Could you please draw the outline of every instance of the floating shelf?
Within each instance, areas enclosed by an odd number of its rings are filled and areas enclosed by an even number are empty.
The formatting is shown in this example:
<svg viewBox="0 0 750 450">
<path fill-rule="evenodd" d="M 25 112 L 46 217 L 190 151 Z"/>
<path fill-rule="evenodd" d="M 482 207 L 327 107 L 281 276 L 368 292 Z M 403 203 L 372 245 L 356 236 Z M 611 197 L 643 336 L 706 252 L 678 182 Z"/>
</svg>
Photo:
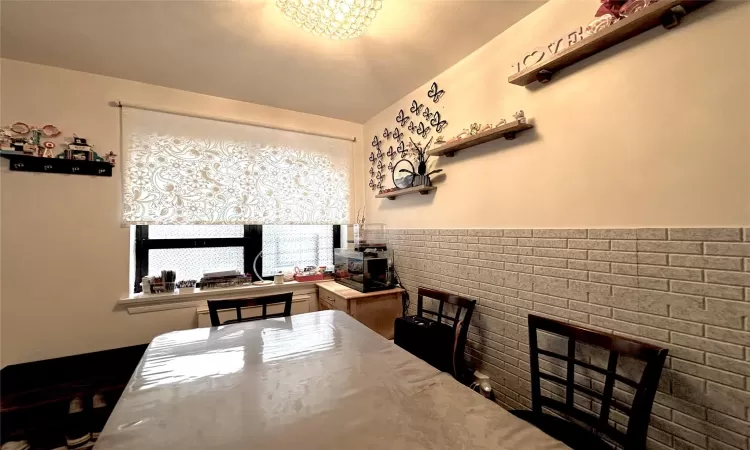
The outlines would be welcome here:
<svg viewBox="0 0 750 450">
<path fill-rule="evenodd" d="M 469 137 L 448 143 L 428 151 L 428 155 L 433 156 L 440 156 L 453 157 L 455 152 L 472 147 L 477 145 L 504 137 L 505 139 L 510 140 L 514 139 L 517 133 L 534 127 L 527 123 L 522 123 L 515 121 L 503 125 L 477 134 Z"/>
<path fill-rule="evenodd" d="M 386 198 L 390 200 L 395 200 L 396 197 L 409 194 L 418 193 L 422 195 L 427 195 L 429 192 L 438 189 L 434 186 L 415 186 L 415 187 L 400 189 L 394 191 L 386 192 L 376 195 L 376 198 Z"/>
<path fill-rule="evenodd" d="M 52 173 L 79 175 L 100 176 L 111 177 L 113 166 L 109 162 L 95 161 L 75 160 L 51 158 L 44 158 L 21 154 L 14 152 L 2 151 L 0 156 L 9 160 L 9 170 L 14 171 Z"/>
<path fill-rule="evenodd" d="M 713 0 L 661 0 L 653 4 L 591 36 L 586 37 L 577 43 L 541 62 L 509 77 L 507 82 L 521 86 L 525 86 L 537 81 L 544 83 L 549 81 L 554 73 L 661 24 L 668 29 L 677 26 L 686 14 L 712 1 Z"/>
</svg>

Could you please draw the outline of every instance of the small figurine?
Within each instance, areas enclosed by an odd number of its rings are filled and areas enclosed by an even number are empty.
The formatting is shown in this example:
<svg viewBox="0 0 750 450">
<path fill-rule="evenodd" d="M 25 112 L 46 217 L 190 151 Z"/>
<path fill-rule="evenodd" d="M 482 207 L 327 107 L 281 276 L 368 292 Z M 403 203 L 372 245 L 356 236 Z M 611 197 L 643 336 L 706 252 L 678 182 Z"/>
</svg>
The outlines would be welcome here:
<svg viewBox="0 0 750 450">
<path fill-rule="evenodd" d="M 495 126 L 495 128 L 500 127 L 500 126 L 505 124 L 507 123 L 505 119 L 500 119 L 500 120 Z"/>
<path fill-rule="evenodd" d="M 6 129 L 0 129 L 0 150 L 5 151 L 13 151 L 14 149 L 12 144 L 13 140 L 12 139 L 12 135 L 10 131 Z"/>
<path fill-rule="evenodd" d="M 482 132 L 492 129 L 494 127 L 490 124 L 487 124 L 479 131 Z"/>
<path fill-rule="evenodd" d="M 473 123 L 471 125 L 470 124 L 469 135 L 474 135 L 480 132 L 481 124 L 477 123 Z"/>
<path fill-rule="evenodd" d="M 522 124 L 524 124 L 526 123 L 526 119 L 523 110 L 520 110 L 513 115 L 513 116 L 515 119 L 517 121 Z"/>
<path fill-rule="evenodd" d="M 63 159 L 90 161 L 95 160 L 95 153 L 91 145 L 88 145 L 85 138 L 80 138 L 75 135 L 73 137 L 73 142 L 67 144 L 68 149 L 64 153 Z"/>
<path fill-rule="evenodd" d="M 111 150 L 108 154 L 104 155 L 104 159 L 114 167 L 116 164 L 116 158 L 117 154 L 114 154 Z"/>
<path fill-rule="evenodd" d="M 31 143 L 35 145 L 35 146 L 39 146 L 41 142 L 41 137 L 42 133 L 41 130 L 40 130 L 36 128 L 32 128 L 31 133 Z"/>
<path fill-rule="evenodd" d="M 440 145 L 446 143 L 445 139 L 444 141 L 444 136 L 440 135 L 440 137 L 439 135 L 435 141 L 436 146 L 437 145 Z"/>
<path fill-rule="evenodd" d="M 44 126 L 41 130 L 43 134 L 47 137 L 54 137 L 58 136 L 61 132 L 58 128 L 53 125 L 48 125 Z"/>
</svg>

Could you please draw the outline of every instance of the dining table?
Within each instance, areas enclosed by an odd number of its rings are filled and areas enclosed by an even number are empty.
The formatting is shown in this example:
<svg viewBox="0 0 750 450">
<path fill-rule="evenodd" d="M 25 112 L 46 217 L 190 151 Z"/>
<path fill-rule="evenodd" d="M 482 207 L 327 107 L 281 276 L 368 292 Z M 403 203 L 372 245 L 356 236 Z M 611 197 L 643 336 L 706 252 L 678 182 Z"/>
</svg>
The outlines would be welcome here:
<svg viewBox="0 0 750 450">
<path fill-rule="evenodd" d="M 153 339 L 118 401 L 94 449 L 99 450 L 199 449 L 203 450 L 234 449 L 382 449 L 386 450 L 461 449 L 553 450 L 569 448 L 501 407 L 384 338 L 342 311 L 328 310 L 291 316 L 215 327 L 169 332 Z"/>
</svg>

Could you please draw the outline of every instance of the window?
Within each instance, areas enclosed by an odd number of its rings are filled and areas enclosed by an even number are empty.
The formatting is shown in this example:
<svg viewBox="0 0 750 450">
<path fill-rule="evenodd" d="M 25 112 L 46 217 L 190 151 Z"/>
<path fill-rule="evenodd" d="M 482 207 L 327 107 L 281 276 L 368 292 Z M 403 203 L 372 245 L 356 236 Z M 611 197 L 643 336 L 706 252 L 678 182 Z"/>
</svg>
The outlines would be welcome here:
<svg viewBox="0 0 750 450">
<path fill-rule="evenodd" d="M 280 270 L 287 271 L 295 267 L 333 265 L 333 249 L 340 246 L 340 226 L 326 225 L 139 225 L 135 229 L 134 263 L 135 275 L 134 292 L 140 292 L 140 280 L 146 275 L 157 275 L 163 270 L 175 270 L 178 281 L 190 279 L 200 280 L 204 272 L 215 270 L 236 270 L 256 277 L 253 270 L 253 261 L 262 249 L 263 255 L 258 261 L 258 272 L 265 278 L 269 278 Z"/>
<path fill-rule="evenodd" d="M 311 265 L 319 266 L 326 265 L 333 265 L 333 252 L 334 232 L 332 226 L 320 225 L 263 225 L 262 242 L 263 256 L 264 262 L 262 276 L 271 276 L 280 271 L 292 270 L 295 266 L 302 268 Z"/>
</svg>

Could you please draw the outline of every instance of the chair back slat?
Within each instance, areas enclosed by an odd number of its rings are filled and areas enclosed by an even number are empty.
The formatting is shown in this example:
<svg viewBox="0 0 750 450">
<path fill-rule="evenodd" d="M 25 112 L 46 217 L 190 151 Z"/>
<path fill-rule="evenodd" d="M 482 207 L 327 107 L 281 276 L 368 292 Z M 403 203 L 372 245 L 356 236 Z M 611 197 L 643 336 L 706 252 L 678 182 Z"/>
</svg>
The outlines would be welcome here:
<svg viewBox="0 0 750 450">
<path fill-rule="evenodd" d="M 568 353 L 567 370 L 566 403 L 569 407 L 573 407 L 574 403 L 575 373 L 575 340 L 569 337 L 568 342 Z"/>
<path fill-rule="evenodd" d="M 564 403 L 554 399 L 546 397 L 542 397 L 541 402 L 544 407 L 562 412 L 564 414 L 601 432 L 617 442 L 623 442 L 627 440 L 627 435 L 624 433 L 608 424 L 605 426 L 598 426 L 598 421 L 597 417 L 593 415 L 576 408 L 570 408 Z M 645 444 L 641 447 L 633 447 L 642 449 L 645 448 Z"/>
<path fill-rule="evenodd" d="M 425 317 L 425 313 L 435 316 L 437 324 L 442 324 L 444 318 L 447 325 L 451 321 L 455 339 L 455 344 L 453 362 L 453 368 L 454 376 L 463 367 L 464 361 L 464 351 L 468 333 L 469 324 L 471 320 L 476 303 L 476 300 L 466 298 L 446 292 L 428 288 L 418 287 L 417 310 L 417 316 L 428 319 L 433 320 L 431 317 Z M 423 307 L 424 297 L 439 301 L 437 311 L 429 310 Z M 445 309 L 445 304 L 449 304 L 455 306 L 455 315 L 448 315 Z M 461 317 L 462 312 L 465 314 Z"/>
<path fill-rule="evenodd" d="M 607 424 L 608 422 L 610 409 L 615 381 L 615 375 L 617 368 L 619 353 L 615 351 L 610 351 L 604 388 L 602 396 L 602 402 L 599 419 L 600 424 Z"/>
<path fill-rule="evenodd" d="M 259 297 L 244 299 L 214 300 L 208 300 L 207 303 L 212 326 L 217 326 L 235 323 L 267 319 L 267 318 L 286 317 L 291 316 L 291 308 L 293 293 L 289 293 L 279 294 Z M 256 307 L 261 306 L 261 316 L 242 318 L 242 309 L 249 307 Z M 228 320 L 222 322 L 219 317 L 219 311 L 235 309 L 236 319 Z M 284 304 L 283 312 L 268 314 L 267 309 L 268 305 L 283 304 Z"/>
<path fill-rule="evenodd" d="M 554 320 L 533 315 L 528 315 L 532 410 L 536 414 L 544 414 L 542 407 L 557 411 L 592 428 L 610 439 L 626 450 L 645 448 L 646 438 L 652 406 L 666 356 L 667 350 L 633 340 L 574 326 Z M 607 366 L 603 368 L 576 358 L 576 343 L 598 347 L 608 351 Z M 604 386 L 601 392 L 575 383 L 575 366 L 579 366 L 604 375 Z M 538 334 L 539 330 L 567 339 L 567 355 L 539 348 Z M 645 368 L 637 381 L 616 372 L 622 356 L 645 362 Z M 566 362 L 566 379 L 539 370 L 539 354 Z M 634 399 L 629 407 L 613 397 L 615 382 L 621 382 L 635 389 Z M 565 387 L 565 401 L 542 395 L 541 378 Z M 602 402 L 598 414 L 578 408 L 574 401 L 576 392 Z M 626 431 L 622 432 L 610 425 L 610 412 L 613 407 L 629 417 Z"/>
</svg>

